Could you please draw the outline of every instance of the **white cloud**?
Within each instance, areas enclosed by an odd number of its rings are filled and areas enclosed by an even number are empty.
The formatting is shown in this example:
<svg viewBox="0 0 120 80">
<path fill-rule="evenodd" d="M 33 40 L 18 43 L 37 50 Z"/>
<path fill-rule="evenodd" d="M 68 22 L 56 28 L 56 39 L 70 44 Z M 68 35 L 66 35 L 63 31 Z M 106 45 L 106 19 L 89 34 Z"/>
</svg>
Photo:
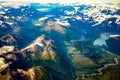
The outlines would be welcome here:
<svg viewBox="0 0 120 80">
<path fill-rule="evenodd" d="M 17 1 L 26 2 L 32 2 L 45 3 L 77 3 L 75 2 L 82 3 L 100 3 L 100 2 L 104 3 L 109 2 L 116 3 L 120 3 L 120 1 L 118 0 L 18 0 Z M 7 0 L 0 0 L 1 1 L 9 1 Z M 16 1 L 16 0 L 8 0 L 11 1 Z"/>
</svg>

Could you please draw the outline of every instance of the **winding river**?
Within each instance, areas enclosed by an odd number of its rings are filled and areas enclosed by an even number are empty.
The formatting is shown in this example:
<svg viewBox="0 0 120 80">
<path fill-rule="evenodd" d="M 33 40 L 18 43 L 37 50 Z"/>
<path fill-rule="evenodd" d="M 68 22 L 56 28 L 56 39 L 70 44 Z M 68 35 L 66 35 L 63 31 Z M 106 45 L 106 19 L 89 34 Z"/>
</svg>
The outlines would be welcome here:
<svg viewBox="0 0 120 80">
<path fill-rule="evenodd" d="M 115 58 L 114 57 L 115 63 L 112 63 L 106 64 L 102 67 L 97 70 L 99 73 L 95 73 L 86 75 L 82 75 L 82 78 L 77 77 L 76 80 L 84 80 L 85 78 L 85 76 L 91 77 L 92 76 L 98 76 L 103 74 L 102 70 L 108 67 L 109 66 L 114 66 L 119 64 L 118 57 L 119 59 L 119 56 Z"/>
</svg>

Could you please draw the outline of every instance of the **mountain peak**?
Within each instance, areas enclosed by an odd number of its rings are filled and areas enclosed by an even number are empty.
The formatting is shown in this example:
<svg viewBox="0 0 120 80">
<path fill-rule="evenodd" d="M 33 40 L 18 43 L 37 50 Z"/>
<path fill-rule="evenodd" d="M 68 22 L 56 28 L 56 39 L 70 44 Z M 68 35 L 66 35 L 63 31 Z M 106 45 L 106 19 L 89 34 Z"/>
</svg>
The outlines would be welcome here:
<svg viewBox="0 0 120 80">
<path fill-rule="evenodd" d="M 35 51 L 39 49 L 39 50 L 42 49 L 40 50 L 45 49 L 46 49 L 50 50 L 53 45 L 54 41 L 45 35 L 44 34 L 42 35 L 32 42 L 32 44 L 31 44 L 27 47 L 23 49 L 22 50 L 22 51 L 28 49 L 26 50 Z"/>
</svg>

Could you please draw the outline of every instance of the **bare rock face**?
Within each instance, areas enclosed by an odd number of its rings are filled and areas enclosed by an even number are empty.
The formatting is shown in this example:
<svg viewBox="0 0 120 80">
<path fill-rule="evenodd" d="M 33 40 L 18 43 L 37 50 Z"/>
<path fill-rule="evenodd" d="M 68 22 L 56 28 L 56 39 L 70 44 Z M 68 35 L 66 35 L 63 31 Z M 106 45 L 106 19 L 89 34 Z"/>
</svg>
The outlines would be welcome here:
<svg viewBox="0 0 120 80">
<path fill-rule="evenodd" d="M 53 49 L 54 45 L 54 41 L 46 36 L 47 35 L 41 35 L 41 36 L 37 38 L 37 39 L 32 42 L 32 44 L 31 44 L 25 48 L 21 50 L 21 51 L 25 52 L 26 56 L 31 55 L 33 57 L 40 57 L 42 60 L 42 58 L 46 59 L 50 59 L 54 60 L 56 55 L 54 50 Z M 27 53 L 29 54 L 26 54 Z"/>
<path fill-rule="evenodd" d="M 4 47 L 0 48 L 0 54 L 2 54 L 10 52 L 14 50 L 14 46 L 2 46 Z"/>
<path fill-rule="evenodd" d="M 61 75 L 62 77 L 61 80 L 62 79 L 67 79 L 71 80 L 74 78 L 69 76 L 71 75 L 70 72 L 71 68 L 68 57 L 67 57 L 63 55 L 62 54 L 59 50 L 56 49 L 55 42 L 51 39 L 45 35 L 42 35 L 39 37 L 30 44 L 30 45 L 23 49 L 21 51 L 22 54 L 32 67 L 33 66 L 42 66 L 46 68 L 48 69 L 46 70 L 51 70 L 47 72 L 52 72 L 52 75 L 54 75 L 58 78 L 56 79 L 59 79 L 61 78 L 56 75 Z M 63 76 L 67 76 L 65 77 L 63 77 Z M 59 74 L 56 74 L 57 73 Z M 68 74 L 70 75 L 67 75 Z"/>
<path fill-rule="evenodd" d="M 35 40 L 28 46 L 25 48 L 20 50 L 17 48 L 13 46 L 2 46 L 0 49 L 0 80 L 67 80 L 65 79 L 73 80 L 72 77 L 67 74 L 68 72 L 66 69 L 65 71 L 64 62 L 66 66 L 67 65 L 66 61 L 61 56 L 59 52 L 54 45 L 55 43 L 54 41 L 45 35 L 42 35 Z"/>
<path fill-rule="evenodd" d="M 26 65 L 28 65 L 23 58 L 22 53 L 21 55 L 20 51 L 16 50 L 13 46 L 2 46 L 4 47 L 0 48 L 0 80 L 49 80 L 47 79 L 51 80 L 49 75 L 46 70 L 42 67 L 38 66 L 39 67 L 32 67 L 30 68 Z"/>
<path fill-rule="evenodd" d="M 4 46 L 0 48 L 0 79 L 1 80 L 3 77 L 5 78 L 5 76 L 2 75 L 8 75 L 8 73 L 9 75 L 12 70 L 16 70 L 18 68 L 22 69 L 26 69 L 26 66 L 25 66 L 26 64 L 24 60 L 23 59 L 22 55 L 19 53 L 17 51 L 14 46 Z M 8 80 L 10 79 L 6 79 L 4 80 Z M 23 67 L 24 65 L 25 67 Z M 2 78 L 1 77 L 2 76 L 3 76 Z"/>
<path fill-rule="evenodd" d="M 27 51 L 33 51 L 40 50 L 40 48 L 37 47 L 41 47 L 42 50 L 43 49 L 50 50 L 53 45 L 54 41 L 46 36 L 47 35 L 41 35 L 41 36 L 37 38 L 37 39 L 32 42 L 32 44 L 21 50 L 23 50 L 27 49 Z"/>
<path fill-rule="evenodd" d="M 0 47 L 5 46 L 3 45 L 10 46 L 17 46 L 17 42 L 15 37 L 11 34 L 8 34 L 0 38 Z"/>
<path fill-rule="evenodd" d="M 43 67 L 37 66 L 39 67 L 34 67 L 28 70 L 29 75 L 31 76 L 31 80 L 49 80 L 47 79 L 51 80 L 50 76 L 49 75 Z"/>
<path fill-rule="evenodd" d="M 6 62 L 4 58 L 0 58 L 0 72 L 4 71 L 5 69 L 9 67 L 9 63 L 6 63 Z"/>
<path fill-rule="evenodd" d="M 2 46 L 4 47 L 0 48 L 0 72 L 1 72 L 8 68 L 11 63 L 6 61 L 6 59 L 5 54 L 10 52 L 14 50 L 14 46 Z M 11 55 L 8 55 L 8 58 L 10 58 L 10 57 L 14 59 L 16 57 L 14 56 L 11 57 Z"/>
<path fill-rule="evenodd" d="M 39 67 L 35 67 L 31 68 L 26 71 L 22 69 L 17 69 L 17 71 L 12 72 L 12 74 L 11 75 L 14 80 L 21 80 L 21 79 L 24 80 L 51 80 L 49 74 L 48 75 L 46 71 L 43 67 L 37 66 Z M 18 78 L 19 78 L 20 79 L 18 79 Z"/>
<path fill-rule="evenodd" d="M 26 71 L 22 69 L 13 70 L 8 72 L 4 75 L 0 75 L 0 80 L 51 80 L 53 79 L 49 77 L 51 76 L 46 72 L 44 68 L 40 67 L 34 67 L 32 68 L 31 68 L 27 71 Z"/>
</svg>

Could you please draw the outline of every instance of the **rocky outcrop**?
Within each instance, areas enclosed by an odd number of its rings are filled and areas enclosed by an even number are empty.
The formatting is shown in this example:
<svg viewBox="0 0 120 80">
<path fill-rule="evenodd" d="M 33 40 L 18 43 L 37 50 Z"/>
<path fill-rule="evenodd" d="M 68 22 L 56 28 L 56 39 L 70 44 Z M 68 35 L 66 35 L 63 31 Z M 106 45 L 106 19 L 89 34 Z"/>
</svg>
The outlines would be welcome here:
<svg viewBox="0 0 120 80">
<path fill-rule="evenodd" d="M 6 53 L 10 52 L 14 50 L 14 46 L 4 46 L 0 48 L 0 55 Z"/>
<path fill-rule="evenodd" d="M 14 36 L 11 34 L 6 34 L 8 35 L 4 35 L 4 36 L 0 38 L 0 47 L 5 46 L 3 45 L 10 46 L 17 46 L 18 44 L 16 40 L 15 36 Z"/>
<path fill-rule="evenodd" d="M 41 36 L 37 38 L 37 39 L 32 42 L 32 44 L 31 44 L 27 47 L 21 50 L 27 58 L 27 56 L 31 56 L 33 58 L 37 58 L 38 57 L 42 60 L 52 60 L 57 61 L 56 58 L 57 60 L 57 55 L 54 49 L 53 50 L 54 46 L 54 41 L 46 36 L 47 35 L 41 35 Z"/>
<path fill-rule="evenodd" d="M 35 67 L 32 66 L 31 69 L 28 65 L 30 64 L 27 64 L 27 63 L 19 50 L 14 48 L 13 50 L 11 47 L 12 46 L 4 46 L 3 48 L 2 46 L 2 50 L 0 47 L 0 53 L 1 51 L 0 58 L 0 80 L 49 80 L 47 79 L 51 80 L 50 76 L 49 75 L 46 70 L 42 67 L 39 66 Z"/>
<path fill-rule="evenodd" d="M 34 68 L 30 68 L 28 71 L 22 70 L 24 69 L 20 69 L 9 71 L 7 71 L 6 74 L 2 75 L 0 73 L 0 80 L 52 80 L 52 79 L 49 74 L 48 74 L 44 68 L 40 67 L 32 67 Z"/>
<path fill-rule="evenodd" d="M 42 35 L 39 37 L 30 44 L 30 45 L 23 49 L 21 51 L 25 58 L 29 63 L 32 66 L 42 66 L 47 68 L 47 70 L 51 69 L 49 72 L 51 72 L 51 70 L 53 70 L 57 71 L 56 72 L 56 73 L 53 71 L 52 72 L 51 74 L 55 75 L 56 76 L 55 74 L 58 73 L 59 73 L 60 76 L 62 73 L 62 78 L 64 74 L 65 77 L 66 75 L 66 79 L 71 77 L 72 80 L 74 78 L 70 76 L 71 72 L 70 74 L 71 70 L 71 65 L 70 65 L 68 57 L 67 57 L 63 55 L 62 54 L 56 47 L 54 44 L 55 44 L 54 40 L 51 39 L 45 35 Z"/>
<path fill-rule="evenodd" d="M 68 74 L 70 69 L 68 67 L 72 67 L 67 65 L 69 65 L 69 63 L 63 58 L 67 58 L 65 56 L 61 57 L 60 53 L 56 48 L 54 44 L 56 43 L 51 39 L 45 35 L 42 35 L 35 40 L 28 46 L 25 48 L 20 50 L 17 48 L 13 46 L 4 46 L 0 48 L 0 80 L 19 80 L 67 80 L 65 79 L 73 80 L 73 78 L 72 76 Z M 66 71 L 66 68 L 64 67 L 65 65 L 68 69 Z"/>
</svg>

